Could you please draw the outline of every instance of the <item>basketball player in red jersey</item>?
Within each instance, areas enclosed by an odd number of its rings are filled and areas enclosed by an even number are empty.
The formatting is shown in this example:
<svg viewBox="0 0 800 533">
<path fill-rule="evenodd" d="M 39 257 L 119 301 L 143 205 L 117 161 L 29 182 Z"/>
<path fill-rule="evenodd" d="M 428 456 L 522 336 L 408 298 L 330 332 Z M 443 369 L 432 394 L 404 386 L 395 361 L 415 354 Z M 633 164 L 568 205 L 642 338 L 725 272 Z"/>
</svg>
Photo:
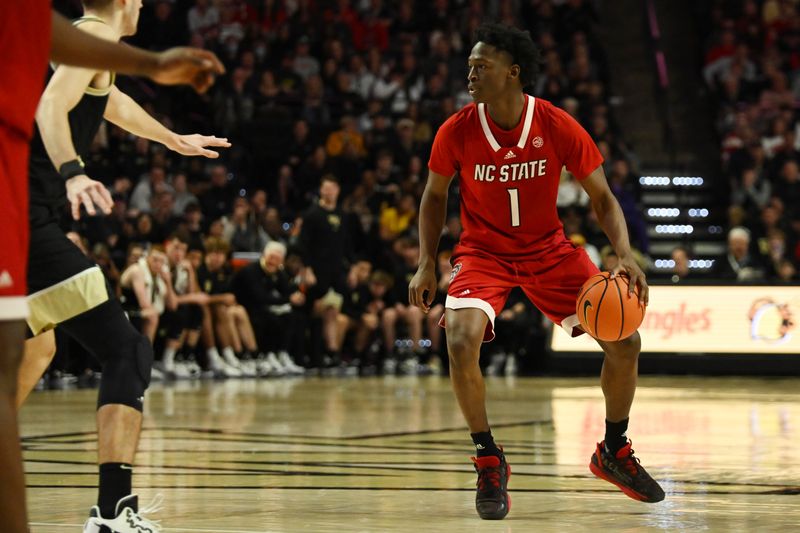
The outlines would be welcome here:
<svg viewBox="0 0 800 533">
<path fill-rule="evenodd" d="M 452 259 L 454 274 L 448 292 L 442 325 L 446 325 L 451 376 L 455 395 L 468 424 L 478 457 L 473 459 L 478 475 L 476 506 L 481 519 L 503 519 L 510 507 L 506 484 L 511 473 L 502 451 L 492 438 L 485 407 L 485 388 L 478 362 L 481 342 L 492 340 L 494 317 L 502 310 L 510 290 L 518 285 L 543 313 L 574 336 L 581 334 L 575 309 L 578 291 L 586 279 L 599 271 L 582 249 L 574 247 L 566 237 L 557 214 L 556 199 L 562 166 L 576 176 L 590 197 L 594 212 L 620 259 L 620 270 L 631 277 L 631 287 L 639 286 L 641 305 L 647 305 L 648 289 L 644 274 L 633 259 L 622 211 L 605 180 L 601 155 L 588 134 L 570 115 L 548 102 L 523 93 L 523 89 L 534 82 L 540 55 L 527 32 L 494 23 L 480 27 L 468 61 L 468 88 L 474 102 L 450 117 L 436 134 L 429 163 L 429 176 L 420 205 L 421 264 L 409 287 L 410 302 L 427 311 L 436 289 L 435 269 L 437 245 L 445 217 L 448 186 L 454 175 L 459 175 L 463 232 Z M 625 432 L 636 385 L 640 338 L 638 334 L 617 342 L 599 342 L 606 354 L 600 380 L 606 401 L 606 432 L 604 441 L 598 444 L 590 464 L 591 471 L 621 488 L 629 497 L 646 502 L 662 501 L 665 493 L 634 456 Z"/>
<path fill-rule="evenodd" d="M 63 17 L 52 11 L 48 0 L 15 0 L 3 6 L 3 15 L 0 19 L 0 47 L 4 52 L 4 60 L 0 65 L 0 152 L 0 248 L 0 381 L 0 470 L 3 474 L 3 482 L 0 486 L 0 515 L 3 521 L 3 530 L 12 533 L 27 532 L 25 491 L 14 402 L 17 372 L 23 345 L 27 308 L 25 300 L 28 235 L 28 153 L 35 109 L 42 91 L 48 56 L 58 63 L 87 67 L 112 69 L 129 74 L 148 76 L 161 84 L 191 84 L 199 91 L 205 91 L 213 82 L 214 76 L 223 72 L 222 65 L 213 53 L 198 49 L 178 48 L 156 53 L 97 38 L 74 27 Z"/>
</svg>

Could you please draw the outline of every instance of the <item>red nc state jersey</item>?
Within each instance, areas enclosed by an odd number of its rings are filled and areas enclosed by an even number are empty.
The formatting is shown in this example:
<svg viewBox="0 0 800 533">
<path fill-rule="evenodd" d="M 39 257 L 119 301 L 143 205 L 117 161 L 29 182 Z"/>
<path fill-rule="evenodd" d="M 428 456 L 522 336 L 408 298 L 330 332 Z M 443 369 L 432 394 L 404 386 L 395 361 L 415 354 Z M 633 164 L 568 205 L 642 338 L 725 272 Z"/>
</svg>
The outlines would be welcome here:
<svg viewBox="0 0 800 533">
<path fill-rule="evenodd" d="M 470 104 L 451 116 L 436 133 L 429 164 L 430 170 L 443 176 L 452 176 L 457 172 L 460 178 L 462 235 L 458 248 L 482 251 L 496 256 L 534 259 L 556 247 L 568 244 L 557 211 L 556 200 L 562 167 L 566 167 L 577 179 L 582 180 L 602 164 L 603 158 L 587 132 L 567 113 L 544 100 L 524 95 L 526 100 L 520 123 L 512 130 L 503 130 L 494 124 L 485 104 Z"/>
</svg>

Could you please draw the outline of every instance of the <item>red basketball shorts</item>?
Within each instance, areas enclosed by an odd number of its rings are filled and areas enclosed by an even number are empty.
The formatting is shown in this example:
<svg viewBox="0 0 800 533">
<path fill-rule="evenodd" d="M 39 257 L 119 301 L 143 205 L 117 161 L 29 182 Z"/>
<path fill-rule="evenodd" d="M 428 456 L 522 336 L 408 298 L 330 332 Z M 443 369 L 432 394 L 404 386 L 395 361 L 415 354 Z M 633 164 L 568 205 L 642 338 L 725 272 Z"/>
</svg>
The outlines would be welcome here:
<svg viewBox="0 0 800 533">
<path fill-rule="evenodd" d="M 452 261 L 454 267 L 445 307 L 451 309 L 475 308 L 483 310 L 489 319 L 484 336 L 484 343 L 494 339 L 494 322 L 496 315 L 502 311 L 510 291 L 515 287 L 520 287 L 533 304 L 552 321 L 562 327 L 572 336 L 582 335 L 575 309 L 579 290 L 587 279 L 600 271 L 583 250 L 567 243 L 538 259 L 521 261 L 500 259 L 475 250 L 458 250 Z M 446 327 L 444 315 L 439 324 Z"/>
<path fill-rule="evenodd" d="M 21 320 L 27 317 L 26 290 L 26 270 L 28 251 L 29 225 L 28 216 L 28 143 L 23 137 L 0 125 L 0 321 Z"/>
</svg>

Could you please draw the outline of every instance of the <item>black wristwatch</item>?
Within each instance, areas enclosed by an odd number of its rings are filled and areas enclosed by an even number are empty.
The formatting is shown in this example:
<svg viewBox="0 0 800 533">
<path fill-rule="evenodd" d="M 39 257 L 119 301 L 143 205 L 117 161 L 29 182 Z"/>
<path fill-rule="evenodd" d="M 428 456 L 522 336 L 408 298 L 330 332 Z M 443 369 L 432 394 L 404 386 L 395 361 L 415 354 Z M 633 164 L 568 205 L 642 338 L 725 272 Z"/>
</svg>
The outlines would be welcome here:
<svg viewBox="0 0 800 533">
<path fill-rule="evenodd" d="M 85 174 L 84 165 L 80 158 L 76 158 L 78 159 L 71 160 L 64 163 L 59 167 L 59 172 L 62 177 L 65 181 L 75 176 Z"/>
</svg>

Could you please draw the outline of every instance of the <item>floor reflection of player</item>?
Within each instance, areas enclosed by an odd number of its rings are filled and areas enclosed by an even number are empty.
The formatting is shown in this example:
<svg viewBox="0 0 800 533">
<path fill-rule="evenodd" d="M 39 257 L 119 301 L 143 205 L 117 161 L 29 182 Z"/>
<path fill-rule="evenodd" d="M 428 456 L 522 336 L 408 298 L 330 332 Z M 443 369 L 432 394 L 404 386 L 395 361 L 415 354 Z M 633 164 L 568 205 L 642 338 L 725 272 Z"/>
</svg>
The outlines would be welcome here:
<svg viewBox="0 0 800 533">
<path fill-rule="evenodd" d="M 0 408 L 0 469 L 3 473 L 3 482 L 0 486 L 0 514 L 3 520 L 3 530 L 12 533 L 27 532 L 24 486 L 15 409 L 16 379 L 22 348 L 27 310 L 25 305 L 27 246 L 28 239 L 27 186 L 28 142 L 32 132 L 33 116 L 41 93 L 48 57 L 57 63 L 102 69 L 150 77 L 161 84 L 191 83 L 198 90 L 205 90 L 212 82 L 215 74 L 223 72 L 222 65 L 212 53 L 195 49 L 171 49 L 158 54 L 98 38 L 74 28 L 66 19 L 50 10 L 50 2 L 43 0 L 4 3 L 0 26 L 0 39 L 6 59 L 0 66 L 0 154 L 0 219 L 4 230 L 0 236 L 0 324 Z"/>
<path fill-rule="evenodd" d="M 409 285 L 410 302 L 427 311 L 436 288 L 435 266 L 436 251 L 445 217 L 448 187 L 454 175 L 459 174 L 463 233 L 451 259 L 457 271 L 448 290 L 445 318 L 453 388 L 477 450 L 478 491 L 475 504 L 481 518 L 500 519 L 508 513 L 507 479 L 510 472 L 502 452 L 492 438 L 485 407 L 485 386 L 478 363 L 481 341 L 493 339 L 494 317 L 501 312 L 510 289 L 519 285 L 529 299 L 546 315 L 573 335 L 581 333 L 575 313 L 576 297 L 586 279 L 599 271 L 582 249 L 576 249 L 565 236 L 555 205 L 562 166 L 575 176 L 589 196 L 596 216 L 620 259 L 616 272 L 625 271 L 631 278 L 631 291 L 639 285 L 641 303 L 646 305 L 648 292 L 643 272 L 634 260 L 622 211 L 608 185 L 602 167 L 603 158 L 587 133 L 570 115 L 546 101 L 524 94 L 523 89 L 535 80 L 539 54 L 528 33 L 510 27 L 491 24 L 480 28 L 469 58 L 468 89 L 475 102 L 450 117 L 436 133 L 429 164 L 429 174 L 420 209 L 421 256 L 419 269 Z M 664 492 L 638 463 L 626 435 L 629 414 L 636 386 L 640 339 L 637 333 L 619 342 L 599 342 L 605 353 L 601 382 L 606 401 L 606 435 L 592 457 L 590 467 L 595 474 L 617 485 L 632 498 L 652 502 L 663 500 Z"/>
</svg>

